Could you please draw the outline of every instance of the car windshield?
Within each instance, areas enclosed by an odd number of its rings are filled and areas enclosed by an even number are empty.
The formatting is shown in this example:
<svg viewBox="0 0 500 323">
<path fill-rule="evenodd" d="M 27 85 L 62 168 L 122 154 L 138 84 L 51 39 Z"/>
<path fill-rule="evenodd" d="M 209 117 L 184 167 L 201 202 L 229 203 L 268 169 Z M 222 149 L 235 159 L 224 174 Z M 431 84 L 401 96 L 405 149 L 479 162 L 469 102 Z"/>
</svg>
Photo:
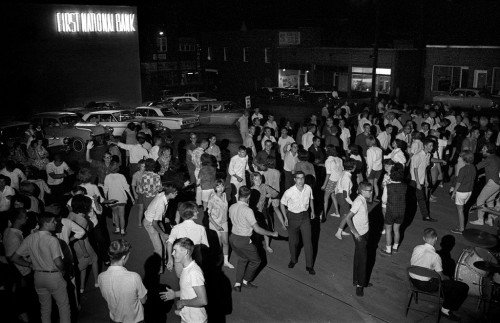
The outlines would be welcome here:
<svg viewBox="0 0 500 323">
<path fill-rule="evenodd" d="M 178 115 L 179 114 L 174 108 L 170 107 L 165 107 L 161 108 L 161 111 L 164 116 Z"/>
<path fill-rule="evenodd" d="M 134 117 L 131 113 L 127 112 L 116 112 L 118 113 L 113 113 L 113 115 L 118 122 L 126 121 L 134 118 Z"/>
<path fill-rule="evenodd" d="M 81 119 L 79 116 L 75 115 L 73 116 L 63 116 L 59 118 L 59 120 L 60 124 L 65 125 L 67 125 L 77 123 L 82 120 Z"/>
<path fill-rule="evenodd" d="M 186 105 L 181 105 L 178 107 L 177 108 L 178 111 L 189 112 L 194 112 L 196 110 L 196 106 L 195 106 L 188 104 Z"/>
</svg>

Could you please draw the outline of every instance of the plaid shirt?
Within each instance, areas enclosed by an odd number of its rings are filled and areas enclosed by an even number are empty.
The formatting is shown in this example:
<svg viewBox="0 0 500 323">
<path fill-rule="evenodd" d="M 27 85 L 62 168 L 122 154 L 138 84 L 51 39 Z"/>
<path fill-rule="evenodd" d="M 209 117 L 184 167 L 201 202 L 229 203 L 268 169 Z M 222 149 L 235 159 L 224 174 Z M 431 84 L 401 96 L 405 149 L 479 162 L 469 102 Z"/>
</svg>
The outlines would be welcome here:
<svg viewBox="0 0 500 323">
<path fill-rule="evenodd" d="M 390 216 L 393 218 L 399 217 L 403 217 L 405 213 L 406 200 L 407 184 L 399 182 L 394 182 L 387 184 L 387 205 L 386 216 Z"/>
<path fill-rule="evenodd" d="M 162 188 L 161 179 L 160 175 L 157 174 L 153 172 L 146 171 L 142 176 L 139 182 L 139 184 L 137 188 L 138 193 L 144 194 L 147 197 L 152 197 L 156 196 L 161 189 Z"/>
</svg>

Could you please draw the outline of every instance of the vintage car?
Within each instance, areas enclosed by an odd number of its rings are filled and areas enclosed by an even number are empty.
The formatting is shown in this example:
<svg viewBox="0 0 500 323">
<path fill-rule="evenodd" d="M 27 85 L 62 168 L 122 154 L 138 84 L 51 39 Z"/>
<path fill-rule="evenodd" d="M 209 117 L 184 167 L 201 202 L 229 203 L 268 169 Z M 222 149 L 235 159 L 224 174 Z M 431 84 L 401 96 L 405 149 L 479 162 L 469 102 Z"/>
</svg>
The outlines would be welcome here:
<svg viewBox="0 0 500 323">
<path fill-rule="evenodd" d="M 127 110 L 104 110 L 100 111 L 89 112 L 82 117 L 83 122 L 96 124 L 112 128 L 113 130 L 112 135 L 116 137 L 121 136 L 129 124 L 133 123 L 139 126 L 142 121 L 145 121 L 150 129 L 154 132 L 161 131 L 168 131 L 169 129 L 163 126 L 161 121 L 150 120 L 146 120 L 141 118 L 136 118 L 133 111 Z"/>
<path fill-rule="evenodd" d="M 119 102 L 115 101 L 92 101 L 88 103 L 83 107 L 75 107 L 62 109 L 65 111 L 79 113 L 83 114 L 94 111 L 109 110 L 123 110 L 130 109 L 130 107 L 126 107 L 122 106 Z"/>
<path fill-rule="evenodd" d="M 83 122 L 78 114 L 70 112 L 44 112 L 36 114 L 31 118 L 31 122 L 34 123 L 40 124 L 45 132 L 45 137 L 48 141 L 48 146 L 51 147 L 64 145 L 68 145 L 74 150 L 78 152 L 83 151 L 90 140 L 95 140 L 99 145 L 108 139 L 110 133 L 113 129 L 95 124 Z"/>
<path fill-rule="evenodd" d="M 217 99 L 216 98 L 212 98 L 206 95 L 208 94 L 204 92 L 188 92 L 183 94 L 185 95 L 183 96 L 193 97 L 200 101 L 217 101 Z"/>
<path fill-rule="evenodd" d="M 26 143 L 27 139 L 26 131 L 29 127 L 30 123 L 26 122 L 13 121 L 11 122 L 0 123 L 0 145 L 3 146 L 11 147 L 15 142 Z"/>
<path fill-rule="evenodd" d="M 432 100 L 436 103 L 440 103 L 444 105 L 448 105 L 452 107 L 467 108 L 471 108 L 476 109 L 493 107 L 495 103 L 490 94 L 486 91 L 478 89 L 468 88 L 459 88 L 451 92 L 451 94 L 445 94 L 434 96 Z"/>
<path fill-rule="evenodd" d="M 165 103 L 169 103 L 175 105 L 180 104 L 178 103 L 183 103 L 199 101 L 197 98 L 191 96 L 187 96 L 183 95 L 184 96 L 168 96 L 163 100 Z"/>
<path fill-rule="evenodd" d="M 240 118 L 243 113 L 244 109 L 239 109 L 234 101 L 200 101 L 199 102 L 185 103 L 179 104 L 177 109 L 181 115 L 188 113 L 195 114 L 199 114 L 200 124 L 219 125 L 234 125 L 236 121 Z"/>
<path fill-rule="evenodd" d="M 158 103 L 156 102 L 152 104 L 154 105 L 137 107 L 134 112 L 137 119 L 144 119 L 150 121 L 152 120 L 161 121 L 163 127 L 173 130 L 183 129 L 188 128 L 192 128 L 196 126 L 200 125 L 199 115 L 195 114 L 181 114 L 170 104 L 164 102 Z"/>
</svg>

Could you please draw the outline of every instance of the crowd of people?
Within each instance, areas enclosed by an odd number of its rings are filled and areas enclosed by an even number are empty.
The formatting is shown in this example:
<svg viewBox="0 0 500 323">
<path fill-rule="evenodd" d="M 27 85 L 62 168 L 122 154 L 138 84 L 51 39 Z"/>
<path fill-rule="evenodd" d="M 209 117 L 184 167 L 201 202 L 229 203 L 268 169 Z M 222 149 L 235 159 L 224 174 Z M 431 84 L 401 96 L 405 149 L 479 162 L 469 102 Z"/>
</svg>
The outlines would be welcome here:
<svg viewBox="0 0 500 323">
<path fill-rule="evenodd" d="M 26 142 L 16 142 L 7 156 L 2 156 L 0 175 L 0 229 L 4 253 L 2 284 L 13 297 L 15 308 L 16 317 L 23 322 L 34 321 L 40 311 L 42 322 L 51 322 L 52 299 L 56 300 L 60 322 L 70 322 L 90 281 L 99 289 L 107 302 L 112 322 L 140 322 L 144 320 L 143 304 L 147 301 L 147 290 L 138 274 L 125 270 L 132 246 L 126 240 L 128 224 L 143 228 L 151 242 L 151 250 L 161 261 L 158 272 L 174 271 L 179 281 L 179 292 L 168 288 L 159 296 L 165 301 L 176 299 L 176 312 L 184 322 L 206 322 L 208 317 L 205 308 L 209 303 L 203 275 L 209 263 L 237 270 L 233 290 L 240 293 L 243 288 L 258 288 L 254 281 L 262 262 L 262 251 L 273 254 L 272 239 L 288 240 L 290 257 L 288 268 L 294 268 L 298 262 L 299 248 L 304 247 L 306 271 L 315 276 L 311 221 L 340 218 L 335 238 L 354 237 L 353 282 L 358 296 L 363 296 L 368 283 L 367 252 L 368 237 L 371 230 L 368 213 L 380 203 L 384 224 L 380 230 L 385 236 L 385 246 L 379 250 L 381 255 L 390 256 L 399 251 L 401 239 L 400 230 L 408 216 L 407 201 L 416 200 L 423 221 L 435 222 L 430 205 L 438 200 L 434 193 L 448 183 L 449 193 L 457 207 L 457 226 L 449 230 L 460 235 L 466 227 L 466 212 L 477 199 L 477 218 L 468 224 L 476 226 L 493 225 L 500 211 L 500 203 L 495 204 L 500 188 L 500 159 L 496 153 L 500 142 L 498 117 L 473 116 L 442 106 L 409 107 L 396 101 L 380 101 L 374 109 L 351 106 L 347 103 L 326 106 L 299 123 L 269 114 L 263 115 L 258 108 L 244 111 L 236 123 L 241 136 L 241 144 L 232 157 L 227 138 L 218 143 L 216 135 L 200 138 L 196 132 L 190 133 L 187 142 L 179 136 L 153 134 L 144 124 L 139 130 L 131 126 L 121 139 L 111 138 L 101 159 L 92 157 L 94 142 L 88 143 L 84 161 L 75 162 L 60 152 L 48 153 L 40 126 L 34 125 L 26 132 Z M 425 231 L 426 248 L 415 249 L 411 262 L 441 272 L 440 259 L 432 252 L 436 237 L 435 231 Z M 464 297 L 460 297 L 442 308 L 443 315 L 453 318 Z M 206 232 L 213 232 L 218 238 L 217 246 L 210 245 Z M 451 294 L 463 293 L 464 289 L 453 286 Z M 231 253 L 239 255 L 237 264 L 231 263 Z M 107 218 L 111 219 L 114 230 L 108 231 Z M 86 276 L 90 268 L 93 280 Z M 287 232 L 286 238 L 277 232 Z"/>
</svg>

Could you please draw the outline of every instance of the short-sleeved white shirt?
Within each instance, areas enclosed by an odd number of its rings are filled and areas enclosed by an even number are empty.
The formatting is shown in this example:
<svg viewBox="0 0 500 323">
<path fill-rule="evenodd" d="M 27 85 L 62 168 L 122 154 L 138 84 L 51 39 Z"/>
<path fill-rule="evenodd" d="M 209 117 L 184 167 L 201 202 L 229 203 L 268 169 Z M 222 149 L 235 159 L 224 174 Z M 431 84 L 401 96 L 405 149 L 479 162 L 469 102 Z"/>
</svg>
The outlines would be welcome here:
<svg viewBox="0 0 500 323">
<path fill-rule="evenodd" d="M 288 138 L 284 139 L 280 136 L 278 140 L 278 143 L 280 151 L 282 157 L 283 159 L 286 153 L 286 152 L 290 151 L 291 147 L 291 144 L 295 142 L 295 141 L 291 136 L 287 136 L 287 137 Z M 285 147 L 288 143 L 287 149 L 285 152 Z"/>
<path fill-rule="evenodd" d="M 204 227 L 196 223 L 190 219 L 185 221 L 181 223 L 176 225 L 173 227 L 169 236 L 168 240 L 172 245 L 176 239 L 187 237 L 187 238 L 191 239 L 194 245 L 203 244 L 209 247 L 206 231 Z"/>
<path fill-rule="evenodd" d="M 298 213 L 305 212 L 309 209 L 310 204 L 310 200 L 313 199 L 312 190 L 310 186 L 305 183 L 302 192 L 298 189 L 296 185 L 293 186 L 287 190 L 285 192 L 281 199 L 281 203 L 286 206 L 287 206 L 289 211 L 294 213 Z"/>
<path fill-rule="evenodd" d="M 368 212 L 366 200 L 363 196 L 359 195 L 354 201 L 351 207 L 350 212 L 354 213 L 352 219 L 354 226 L 360 235 L 364 235 L 368 232 L 369 228 Z"/>
<path fill-rule="evenodd" d="M 98 282 L 99 288 L 103 297 L 106 301 L 108 305 L 109 313 L 111 319 L 116 322 L 131 323 L 139 322 L 144 320 L 144 311 L 143 306 L 140 300 L 146 296 L 147 292 L 141 278 L 137 273 L 128 271 L 127 269 L 121 266 L 116 266 L 112 265 L 104 272 L 98 275 Z"/>
<path fill-rule="evenodd" d="M 180 289 L 180 299 L 183 300 L 192 299 L 197 297 L 196 293 L 193 287 L 201 286 L 205 286 L 205 280 L 201 268 L 197 265 L 195 261 L 193 261 L 182 270 L 179 283 Z M 206 311 L 204 307 L 194 307 L 184 306 L 181 310 L 180 314 L 181 318 L 181 322 L 198 323 L 202 323 L 207 322 L 208 318 Z"/>
<path fill-rule="evenodd" d="M 63 183 L 64 179 L 65 178 L 54 179 L 48 174 L 53 173 L 59 175 L 64 174 L 64 171 L 68 171 L 69 169 L 68 165 L 64 162 L 62 162 L 62 164 L 58 166 L 56 166 L 54 162 L 49 162 L 46 167 L 47 179 L 47 184 L 50 185 L 58 185 Z"/>
<path fill-rule="evenodd" d="M 7 185 L 6 184 L 4 188 L 1 192 L 0 190 L 0 212 L 7 211 L 9 210 L 11 205 L 11 201 L 7 198 L 10 197 L 11 197 L 15 195 L 15 192 L 13 188 Z"/>
<path fill-rule="evenodd" d="M 352 176 L 351 172 L 347 171 L 343 171 L 339 180 L 337 183 L 336 189 L 336 193 L 341 193 L 346 190 L 348 197 L 351 193 L 352 187 L 352 183 L 351 176 Z"/>
<path fill-rule="evenodd" d="M 338 157 L 331 156 L 330 155 L 325 162 L 326 173 L 330 175 L 329 180 L 334 182 L 338 181 L 341 175 L 344 168 L 343 169 L 343 164 L 342 159 Z"/>
<path fill-rule="evenodd" d="M 9 177 L 11 180 L 10 186 L 18 191 L 20 182 L 26 180 L 26 176 L 25 175 L 20 169 L 16 168 L 11 172 L 10 172 L 5 168 L 3 168 L 0 172 L 0 174 Z"/>
<path fill-rule="evenodd" d="M 443 271 L 441 257 L 436 253 L 435 249 L 432 245 L 425 243 L 425 244 L 417 246 L 414 248 L 411 259 L 411 266 L 418 266 L 423 267 L 439 272 Z M 431 278 L 412 274 L 409 275 L 413 278 L 424 281 L 429 281 Z"/>
<path fill-rule="evenodd" d="M 348 150 L 348 145 L 349 147 L 348 140 L 351 136 L 349 129 L 348 129 L 344 127 L 341 132 L 340 135 L 340 139 L 342 140 L 343 144 L 343 146 L 344 150 Z"/>
<path fill-rule="evenodd" d="M 253 225 L 257 223 L 255 217 L 254 213 L 247 203 L 239 201 L 229 207 L 229 216 L 233 224 L 232 229 L 232 234 L 248 237 L 252 236 Z"/>
<path fill-rule="evenodd" d="M 415 177 L 415 171 L 413 170 L 417 169 L 418 174 L 418 182 L 423 185 L 425 181 L 426 171 L 427 166 L 429 165 L 430 155 L 423 150 L 412 156 L 411 161 L 410 174 L 411 172 L 411 179 L 417 183 L 417 179 Z"/>
<path fill-rule="evenodd" d="M 151 202 L 148 207 L 144 214 L 146 220 L 150 222 L 157 221 L 161 221 L 167 209 L 168 205 L 168 200 L 166 197 L 164 192 L 160 192 L 162 193 L 157 194 Z"/>
</svg>

